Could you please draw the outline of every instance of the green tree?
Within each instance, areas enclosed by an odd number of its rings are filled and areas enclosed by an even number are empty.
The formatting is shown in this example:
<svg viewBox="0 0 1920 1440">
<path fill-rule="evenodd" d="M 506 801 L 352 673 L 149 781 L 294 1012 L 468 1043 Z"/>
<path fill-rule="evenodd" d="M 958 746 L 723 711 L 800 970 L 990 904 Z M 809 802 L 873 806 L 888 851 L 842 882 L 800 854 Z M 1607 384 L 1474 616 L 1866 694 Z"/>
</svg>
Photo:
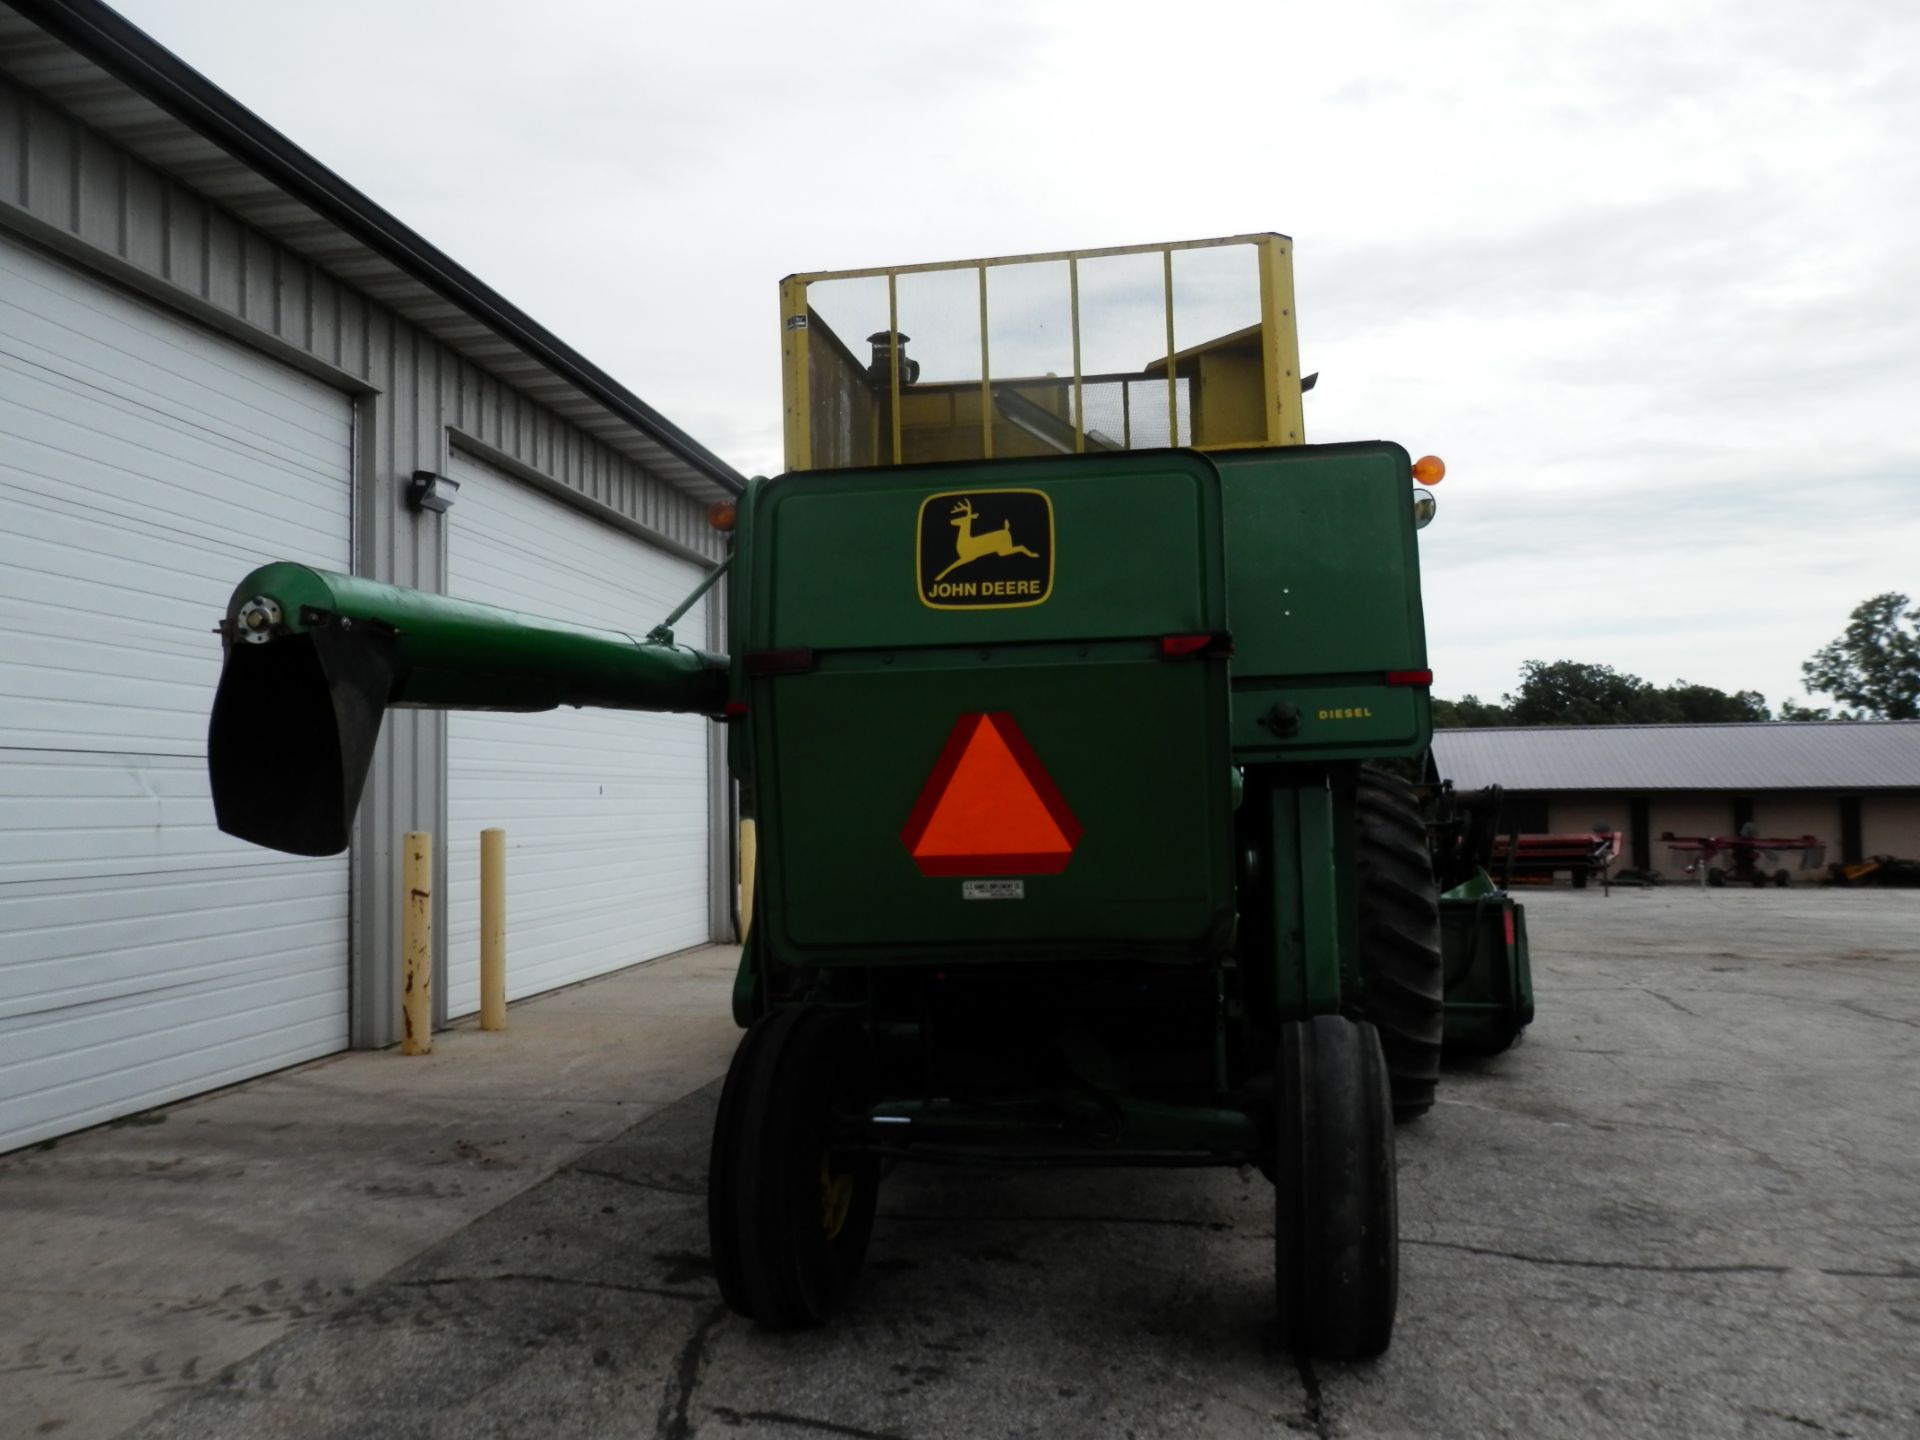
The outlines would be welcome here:
<svg viewBox="0 0 1920 1440">
<path fill-rule="evenodd" d="M 1568 661 L 1547 662 L 1531 660 L 1522 664 L 1519 689 L 1505 697 L 1515 725 L 1588 725 L 1650 722 L 1668 718 L 1654 687 L 1637 676 L 1617 671 L 1610 666 Z"/>
<path fill-rule="evenodd" d="M 1920 611 L 1904 593 L 1888 592 L 1868 598 L 1854 609 L 1845 632 L 1819 650 L 1801 667 L 1809 690 L 1828 694 L 1859 709 L 1866 717 L 1882 719 L 1920 719 Z"/>
<path fill-rule="evenodd" d="M 1482 701 L 1471 693 L 1456 701 L 1437 698 L 1432 701 L 1434 727 L 1439 728 L 1451 728 L 1501 726 L 1512 723 L 1510 713 L 1500 705 Z"/>
<path fill-rule="evenodd" d="M 1607 666 L 1565 660 L 1553 662 L 1525 661 L 1517 691 L 1503 696 L 1504 704 L 1491 704 L 1469 694 L 1458 701 L 1434 700 L 1435 728 L 1505 725 L 1584 725 L 1638 723 L 1762 722 L 1772 719 L 1765 697 L 1755 690 L 1727 691 L 1682 680 L 1660 688 L 1636 676 Z"/>
<path fill-rule="evenodd" d="M 1772 719 L 1764 696 L 1757 691 L 1745 690 L 1729 693 L 1710 686 L 1689 683 L 1682 680 L 1656 693 L 1661 706 L 1667 713 L 1662 718 L 1680 722 L 1706 723 L 1715 722 L 1760 722 Z"/>
<path fill-rule="evenodd" d="M 1790 698 L 1782 702 L 1778 716 L 1779 720 L 1785 722 L 1855 721 L 1861 718 L 1857 713 L 1843 709 L 1836 711 L 1831 707 L 1802 706 Z"/>
</svg>

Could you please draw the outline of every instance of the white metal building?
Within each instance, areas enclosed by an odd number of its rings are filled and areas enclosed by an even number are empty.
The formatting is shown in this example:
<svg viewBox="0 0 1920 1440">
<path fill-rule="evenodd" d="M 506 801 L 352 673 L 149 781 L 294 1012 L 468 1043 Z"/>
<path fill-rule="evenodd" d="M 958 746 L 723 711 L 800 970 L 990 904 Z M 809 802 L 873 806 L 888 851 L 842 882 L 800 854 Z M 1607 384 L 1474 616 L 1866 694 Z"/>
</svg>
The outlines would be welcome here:
<svg viewBox="0 0 1920 1440">
<path fill-rule="evenodd" d="M 243 846 L 214 829 L 204 770 L 205 725 L 221 656 L 212 628 L 239 576 L 266 559 L 283 558 L 642 633 L 697 584 L 722 554 L 703 507 L 741 486 L 733 470 L 536 323 L 104 6 L 86 0 L 0 2 L 0 1152 L 350 1046 L 382 1046 L 398 1039 L 398 837 L 414 828 L 435 833 L 442 1015 L 477 1009 L 477 831 L 508 828 L 513 995 L 526 995 L 731 934 L 728 801 L 714 728 L 696 716 L 390 714 L 349 853 L 301 860 Z M 417 469 L 457 478 L 462 488 L 445 516 L 410 509 L 405 487 Z M 717 598 L 686 616 L 680 634 L 720 649 Z"/>
</svg>

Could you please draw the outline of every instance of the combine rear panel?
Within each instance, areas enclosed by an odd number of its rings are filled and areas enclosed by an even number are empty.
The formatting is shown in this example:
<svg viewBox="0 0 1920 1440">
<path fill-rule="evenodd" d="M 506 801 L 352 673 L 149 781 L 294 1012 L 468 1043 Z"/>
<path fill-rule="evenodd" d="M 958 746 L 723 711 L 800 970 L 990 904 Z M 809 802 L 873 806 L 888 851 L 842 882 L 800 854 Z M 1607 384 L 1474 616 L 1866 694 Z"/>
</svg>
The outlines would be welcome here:
<svg viewBox="0 0 1920 1440">
<path fill-rule="evenodd" d="M 1168 453 L 791 476 L 758 489 L 746 519 L 754 561 L 737 624 L 760 837 L 764 941 L 777 960 L 796 965 L 1128 955 L 1190 957 L 1223 947 L 1234 915 L 1226 595 L 1219 475 L 1203 457 Z"/>
</svg>

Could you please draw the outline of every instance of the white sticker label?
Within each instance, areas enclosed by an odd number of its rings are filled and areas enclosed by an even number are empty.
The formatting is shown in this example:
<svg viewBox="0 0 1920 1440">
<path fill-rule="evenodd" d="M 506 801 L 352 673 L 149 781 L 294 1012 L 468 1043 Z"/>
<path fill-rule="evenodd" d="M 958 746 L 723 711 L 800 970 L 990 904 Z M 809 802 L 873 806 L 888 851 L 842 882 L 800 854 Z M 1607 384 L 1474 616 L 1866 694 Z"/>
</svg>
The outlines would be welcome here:
<svg viewBox="0 0 1920 1440">
<path fill-rule="evenodd" d="M 785 324 L 788 330 L 801 330 L 809 328 L 808 316 L 801 314 L 787 317 Z"/>
<path fill-rule="evenodd" d="M 977 900 L 1024 900 L 1024 881 L 1017 879 L 965 880 L 962 887 L 963 899 L 970 901 Z"/>
</svg>

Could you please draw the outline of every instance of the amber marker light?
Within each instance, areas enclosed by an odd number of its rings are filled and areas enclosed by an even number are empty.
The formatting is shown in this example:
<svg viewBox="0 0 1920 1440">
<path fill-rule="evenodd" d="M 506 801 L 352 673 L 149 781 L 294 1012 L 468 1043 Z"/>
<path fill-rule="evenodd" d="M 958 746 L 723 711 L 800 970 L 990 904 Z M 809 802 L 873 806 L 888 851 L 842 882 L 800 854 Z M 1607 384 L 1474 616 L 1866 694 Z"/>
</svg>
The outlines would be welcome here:
<svg viewBox="0 0 1920 1440">
<path fill-rule="evenodd" d="M 1420 484 L 1430 486 L 1440 483 L 1446 473 L 1445 463 L 1438 456 L 1426 455 L 1412 463 L 1412 478 Z"/>
<path fill-rule="evenodd" d="M 735 528 L 736 514 L 736 506 L 732 500 L 719 500 L 712 503 L 707 509 L 707 518 L 711 527 L 720 532 L 730 532 Z"/>
</svg>

